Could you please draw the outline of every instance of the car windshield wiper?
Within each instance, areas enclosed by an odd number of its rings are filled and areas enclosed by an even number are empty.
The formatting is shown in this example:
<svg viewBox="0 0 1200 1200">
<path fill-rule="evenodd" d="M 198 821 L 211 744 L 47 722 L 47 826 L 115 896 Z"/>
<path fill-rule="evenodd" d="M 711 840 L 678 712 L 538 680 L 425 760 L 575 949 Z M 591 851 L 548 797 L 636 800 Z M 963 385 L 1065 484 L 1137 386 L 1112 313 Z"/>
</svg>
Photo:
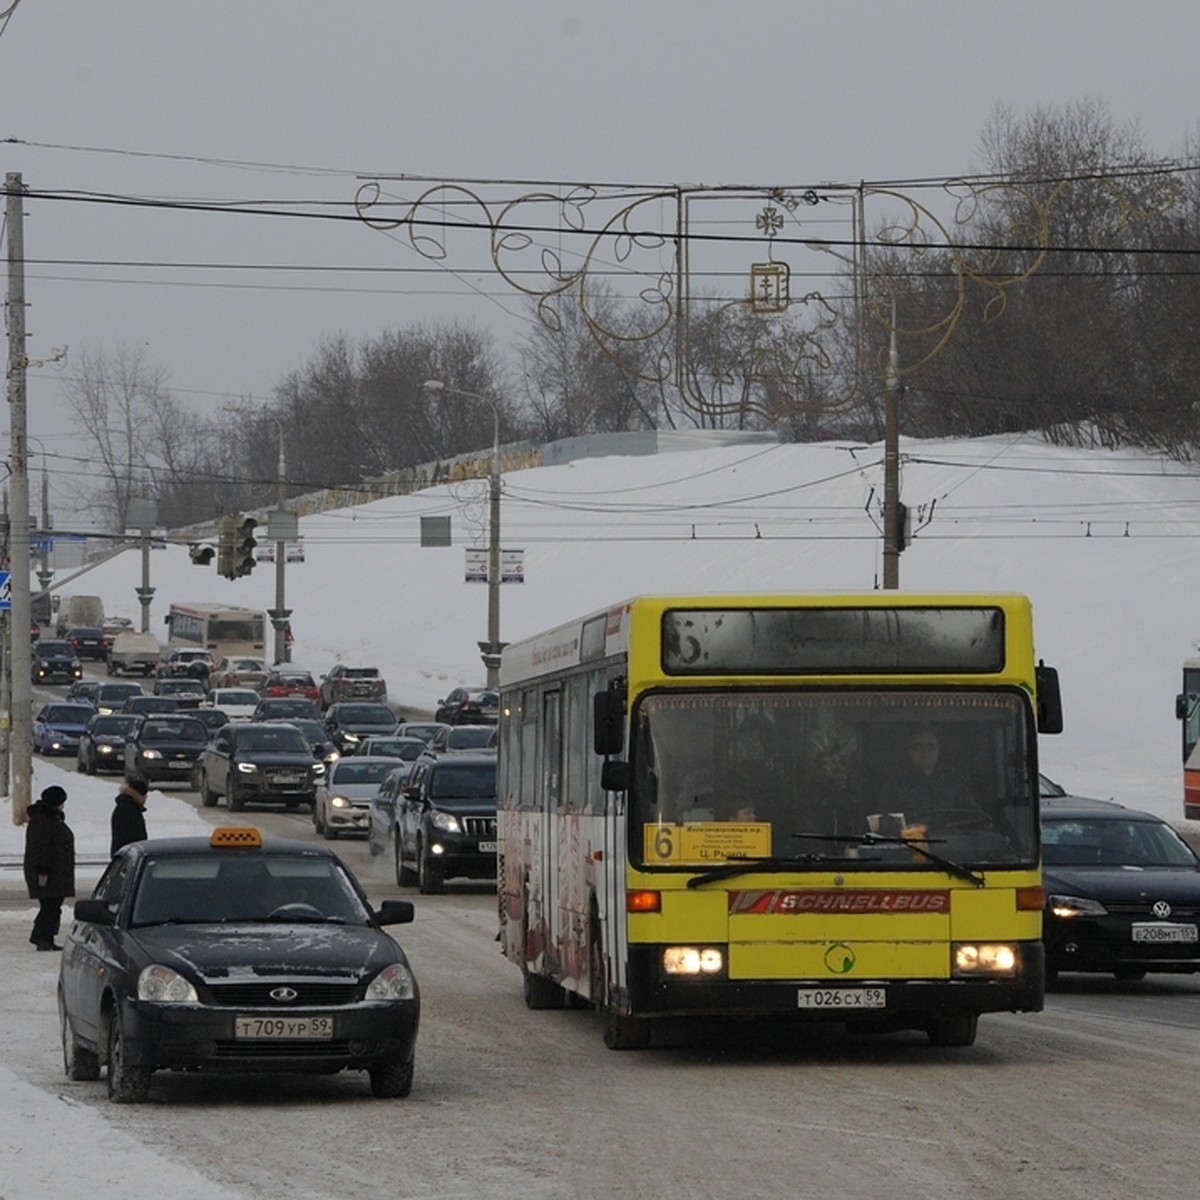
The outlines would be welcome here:
<svg viewBox="0 0 1200 1200">
<path fill-rule="evenodd" d="M 724 863 L 703 872 L 687 881 L 687 888 L 693 888 L 708 883 L 760 870 L 782 870 L 792 867 L 832 863 L 863 862 L 861 858 L 848 858 L 844 856 L 829 856 L 821 854 L 807 854 L 792 856 L 732 856 Z"/>
</svg>

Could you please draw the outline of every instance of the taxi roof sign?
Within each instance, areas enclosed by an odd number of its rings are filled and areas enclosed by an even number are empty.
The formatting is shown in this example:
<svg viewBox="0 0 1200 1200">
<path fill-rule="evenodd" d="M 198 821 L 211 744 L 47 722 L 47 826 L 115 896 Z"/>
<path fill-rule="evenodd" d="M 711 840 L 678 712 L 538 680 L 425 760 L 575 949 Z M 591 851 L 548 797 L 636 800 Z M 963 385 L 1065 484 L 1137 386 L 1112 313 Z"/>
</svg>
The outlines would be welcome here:
<svg viewBox="0 0 1200 1200">
<path fill-rule="evenodd" d="M 245 826 L 236 827 L 217 827 L 213 830 L 210 840 L 210 848 L 237 848 L 260 849 L 263 843 L 261 832 L 255 827 Z"/>
</svg>

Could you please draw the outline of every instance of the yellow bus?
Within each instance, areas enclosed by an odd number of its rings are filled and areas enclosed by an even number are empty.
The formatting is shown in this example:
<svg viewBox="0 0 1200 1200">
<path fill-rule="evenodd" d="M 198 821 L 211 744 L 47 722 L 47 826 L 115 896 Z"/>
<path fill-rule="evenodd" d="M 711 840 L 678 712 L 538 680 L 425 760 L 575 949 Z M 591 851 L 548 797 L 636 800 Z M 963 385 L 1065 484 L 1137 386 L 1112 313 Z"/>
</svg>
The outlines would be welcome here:
<svg viewBox="0 0 1200 1200">
<path fill-rule="evenodd" d="M 595 1007 L 610 1048 L 647 1046 L 657 1018 L 681 1016 L 834 1020 L 863 1031 L 923 1030 L 934 1045 L 970 1046 L 982 1012 L 1041 1010 L 1044 988 L 1037 734 L 1062 730 L 1057 672 L 1035 661 L 1030 602 L 1017 595 L 927 595 L 875 592 L 861 595 L 638 597 L 506 647 L 502 656 L 498 802 L 498 888 L 503 953 L 522 970 L 528 1007 Z"/>
</svg>

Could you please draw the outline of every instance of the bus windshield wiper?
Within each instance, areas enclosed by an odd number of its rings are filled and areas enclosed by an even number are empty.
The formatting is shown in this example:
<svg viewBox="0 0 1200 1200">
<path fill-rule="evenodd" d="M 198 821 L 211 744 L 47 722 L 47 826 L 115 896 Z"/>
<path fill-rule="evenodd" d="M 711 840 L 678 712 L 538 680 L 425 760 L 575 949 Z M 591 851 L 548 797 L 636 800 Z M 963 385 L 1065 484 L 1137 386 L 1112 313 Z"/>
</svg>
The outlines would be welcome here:
<svg viewBox="0 0 1200 1200">
<path fill-rule="evenodd" d="M 793 832 L 792 837 L 810 840 L 844 842 L 855 842 L 861 845 L 901 845 L 913 850 L 935 864 L 940 866 L 950 874 L 981 888 L 986 882 L 983 876 L 967 867 L 928 849 L 926 840 L 906 837 L 899 835 L 885 835 L 872 832 L 857 833 L 851 836 L 800 832 Z"/>
<path fill-rule="evenodd" d="M 867 845 L 892 844 L 904 846 L 915 851 L 928 860 L 940 866 L 950 874 L 971 883 L 977 887 L 985 886 L 986 880 L 982 875 L 963 865 L 930 850 L 922 839 L 906 837 L 899 835 L 886 835 L 868 832 L 859 837 L 860 844 Z"/>
<path fill-rule="evenodd" d="M 726 862 L 703 872 L 687 881 L 687 888 L 693 888 L 708 883 L 759 870 L 780 870 L 798 866 L 808 866 L 831 863 L 862 862 L 862 859 L 851 859 L 844 856 L 828 856 L 821 854 L 805 854 L 793 856 L 730 856 Z"/>
</svg>

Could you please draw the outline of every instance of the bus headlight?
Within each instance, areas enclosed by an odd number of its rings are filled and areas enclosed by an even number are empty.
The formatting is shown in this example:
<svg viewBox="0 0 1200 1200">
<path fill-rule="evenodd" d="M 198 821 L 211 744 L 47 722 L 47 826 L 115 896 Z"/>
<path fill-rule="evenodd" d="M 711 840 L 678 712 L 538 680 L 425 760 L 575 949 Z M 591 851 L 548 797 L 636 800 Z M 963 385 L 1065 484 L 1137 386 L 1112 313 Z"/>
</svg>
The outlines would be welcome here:
<svg viewBox="0 0 1200 1200">
<path fill-rule="evenodd" d="M 662 964 L 664 972 L 669 975 L 710 976 L 724 973 L 724 950 L 720 947 L 675 946 L 664 948 L 662 955 Z"/>
<path fill-rule="evenodd" d="M 955 943 L 953 947 L 953 977 L 1010 976 L 1016 972 L 1019 960 L 1017 948 L 1010 944 Z"/>
</svg>

